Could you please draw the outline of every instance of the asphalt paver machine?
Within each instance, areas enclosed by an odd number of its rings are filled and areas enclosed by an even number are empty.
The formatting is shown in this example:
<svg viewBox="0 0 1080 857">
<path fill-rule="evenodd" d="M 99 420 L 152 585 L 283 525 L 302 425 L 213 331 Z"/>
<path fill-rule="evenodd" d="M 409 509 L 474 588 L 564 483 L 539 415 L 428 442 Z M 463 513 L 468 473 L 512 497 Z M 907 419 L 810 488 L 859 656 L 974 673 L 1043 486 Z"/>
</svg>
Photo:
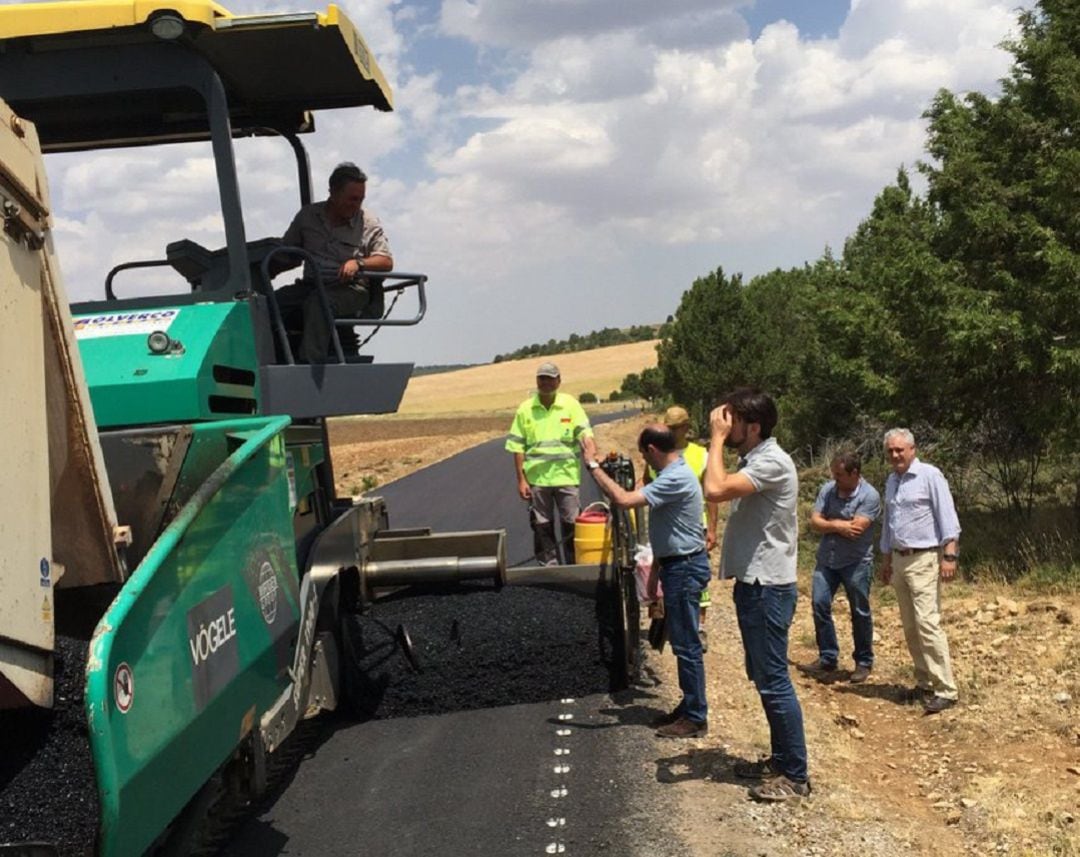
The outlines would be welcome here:
<svg viewBox="0 0 1080 857">
<path fill-rule="evenodd" d="M 247 238 L 234 154 L 235 137 L 280 137 L 295 153 L 300 203 L 311 202 L 310 170 L 300 135 L 313 129 L 312 110 L 351 107 L 391 110 L 391 92 L 361 34 L 334 5 L 322 13 L 235 16 L 214 2 L 73 1 L 0 6 L 0 203 L 4 226 L 0 267 L 0 446 L 8 458 L 0 488 L 0 790 L 34 793 L 16 809 L 19 816 L 62 814 L 78 803 L 91 822 L 77 851 L 49 841 L 50 819 L 17 818 L 0 829 L 0 854 L 90 853 L 120 855 L 191 850 L 196 820 L 223 787 L 251 796 L 265 788 L 269 762 L 301 720 L 338 706 L 345 691 L 340 619 L 386 592 L 420 581 L 508 580 L 503 531 L 440 533 L 392 530 L 383 500 L 337 498 L 325 420 L 336 415 L 394 412 L 411 374 L 412 364 L 380 364 L 355 349 L 354 328 L 419 324 L 426 310 L 425 275 L 392 272 L 381 279 L 382 289 L 416 298 L 411 317 L 334 320 L 333 359 L 317 366 L 297 363 L 269 280 L 280 242 Z M 40 154 L 185 142 L 211 143 L 226 246 L 212 251 L 178 235 L 161 258 L 121 262 L 101 285 L 102 300 L 68 305 L 52 243 L 49 194 Z M 88 784 L 68 771 L 65 747 L 26 783 L 12 779 L 42 739 L 40 722 L 74 700 L 87 755 Z M 635 667 L 637 623 L 628 577 L 614 584 L 626 675 Z M 596 569 L 522 570 L 515 583 L 596 586 Z M 141 294 L 140 279 L 168 269 L 178 282 L 172 294 Z M 617 566 L 628 568 L 632 536 L 620 518 Z"/>
</svg>

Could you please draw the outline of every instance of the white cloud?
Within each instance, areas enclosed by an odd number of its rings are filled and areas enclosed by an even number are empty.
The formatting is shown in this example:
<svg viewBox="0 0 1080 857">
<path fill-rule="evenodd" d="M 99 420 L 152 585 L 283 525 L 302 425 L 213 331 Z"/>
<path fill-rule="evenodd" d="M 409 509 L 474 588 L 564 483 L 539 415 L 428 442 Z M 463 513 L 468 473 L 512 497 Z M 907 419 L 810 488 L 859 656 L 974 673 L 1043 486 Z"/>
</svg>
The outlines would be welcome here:
<svg viewBox="0 0 1080 857">
<path fill-rule="evenodd" d="M 355 160 L 372 174 L 369 202 L 387 226 L 400 267 L 432 274 L 431 315 L 422 337 L 413 330 L 380 333 L 380 355 L 434 362 L 481 359 L 531 341 L 612 324 L 657 321 L 670 313 L 693 278 L 718 265 L 753 273 L 815 257 L 827 243 L 838 248 L 897 169 L 923 156 L 924 110 L 939 87 L 994 92 L 1011 59 L 997 46 L 1015 25 L 1014 0 L 856 0 L 836 37 L 808 39 L 792 24 L 778 20 L 752 39 L 738 11 L 745 0 L 442 0 L 436 33 L 431 10 L 393 0 L 349 0 L 343 6 L 360 28 L 395 89 L 397 112 L 333 111 L 317 116 L 318 133 L 309 138 L 315 193 L 322 193 L 327 170 L 340 160 Z M 63 265 L 85 272 L 129 258 L 158 254 L 177 236 L 213 243 L 217 192 L 207 151 L 187 146 L 67 157 L 50 165 Z M 281 140 L 249 140 L 237 144 L 249 238 L 280 234 L 297 204 L 290 149 Z M 236 11 L 267 10 L 262 0 L 241 0 Z M 439 64 L 440 38 L 449 58 Z M 422 50 L 411 41 L 422 30 Z"/>
</svg>

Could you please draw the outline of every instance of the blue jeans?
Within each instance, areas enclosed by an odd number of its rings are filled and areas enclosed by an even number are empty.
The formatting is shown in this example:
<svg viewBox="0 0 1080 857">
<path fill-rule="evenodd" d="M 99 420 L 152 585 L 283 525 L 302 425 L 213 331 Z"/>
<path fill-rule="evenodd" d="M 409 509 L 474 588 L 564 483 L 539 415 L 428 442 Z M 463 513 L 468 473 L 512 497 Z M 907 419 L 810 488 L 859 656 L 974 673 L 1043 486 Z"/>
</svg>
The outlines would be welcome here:
<svg viewBox="0 0 1080 857">
<path fill-rule="evenodd" d="M 794 615 L 797 598 L 796 583 L 768 586 L 759 583 L 749 584 L 737 581 L 734 590 L 735 607 L 745 652 L 747 676 L 756 686 L 770 727 L 772 760 L 776 768 L 794 782 L 807 781 L 807 755 L 802 712 L 789 674 L 788 661 L 788 634 Z"/>
<path fill-rule="evenodd" d="M 684 697 L 676 709 L 685 718 L 698 723 L 707 721 L 707 708 L 703 654 L 699 632 L 699 615 L 701 592 L 708 587 L 711 575 L 707 554 L 703 551 L 691 557 L 673 560 L 660 566 L 659 574 L 662 587 L 667 635 L 677 662 L 678 683 Z"/>
<path fill-rule="evenodd" d="M 872 571 L 872 558 L 867 558 L 859 562 L 838 568 L 819 566 L 814 570 L 812 586 L 812 608 L 820 660 L 825 664 L 836 664 L 839 657 L 839 647 L 832 615 L 832 603 L 839 586 L 843 585 L 850 607 L 854 645 L 853 658 L 856 665 L 870 668 L 873 663 L 873 624 L 869 600 Z"/>
</svg>

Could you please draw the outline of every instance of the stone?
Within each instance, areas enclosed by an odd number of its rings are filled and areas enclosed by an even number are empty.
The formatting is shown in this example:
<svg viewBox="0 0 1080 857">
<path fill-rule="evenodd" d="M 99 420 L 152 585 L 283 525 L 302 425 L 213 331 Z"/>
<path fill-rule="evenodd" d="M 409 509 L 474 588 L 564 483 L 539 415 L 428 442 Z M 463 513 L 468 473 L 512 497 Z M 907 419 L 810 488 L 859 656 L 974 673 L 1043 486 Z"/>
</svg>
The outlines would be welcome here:
<svg viewBox="0 0 1080 857">
<path fill-rule="evenodd" d="M 961 811 L 954 809 L 947 813 L 945 820 L 947 825 L 958 825 L 962 818 Z"/>
<path fill-rule="evenodd" d="M 1056 703 L 1063 704 L 1068 704 L 1072 698 L 1068 692 L 1062 691 L 1055 694 L 1053 698 Z"/>
<path fill-rule="evenodd" d="M 961 798 L 960 803 L 962 807 L 967 808 L 971 808 L 977 805 L 977 801 L 973 799 L 969 798 Z"/>
</svg>

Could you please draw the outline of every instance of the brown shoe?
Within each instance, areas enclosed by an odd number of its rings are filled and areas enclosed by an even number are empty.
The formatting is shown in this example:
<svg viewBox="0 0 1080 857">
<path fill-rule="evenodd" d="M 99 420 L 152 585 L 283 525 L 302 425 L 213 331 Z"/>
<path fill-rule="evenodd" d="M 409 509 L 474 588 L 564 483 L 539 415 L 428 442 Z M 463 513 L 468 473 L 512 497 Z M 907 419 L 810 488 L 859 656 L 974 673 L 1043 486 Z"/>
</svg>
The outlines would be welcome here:
<svg viewBox="0 0 1080 857">
<path fill-rule="evenodd" d="M 797 664 L 796 667 L 801 673 L 812 675 L 821 675 L 833 672 L 837 669 L 837 663 L 826 663 L 819 658 L 812 662 L 807 664 Z"/>
<path fill-rule="evenodd" d="M 693 721 L 685 717 L 680 718 L 668 725 L 658 728 L 655 733 L 658 737 L 669 738 L 694 738 L 706 736 L 708 729 L 707 722 Z"/>
<path fill-rule="evenodd" d="M 930 715 L 940 713 L 956 705 L 958 700 L 934 695 L 925 701 L 923 706 L 925 714 Z"/>
<path fill-rule="evenodd" d="M 871 671 L 871 667 L 857 664 L 855 669 L 852 673 L 849 680 L 852 683 L 863 683 L 869 678 Z"/>
<path fill-rule="evenodd" d="M 789 779 L 784 775 L 776 778 L 768 780 L 760 785 L 752 787 L 748 790 L 749 796 L 758 802 L 775 802 L 798 801 L 810 797 L 812 790 L 809 780 L 800 783 Z"/>
</svg>

